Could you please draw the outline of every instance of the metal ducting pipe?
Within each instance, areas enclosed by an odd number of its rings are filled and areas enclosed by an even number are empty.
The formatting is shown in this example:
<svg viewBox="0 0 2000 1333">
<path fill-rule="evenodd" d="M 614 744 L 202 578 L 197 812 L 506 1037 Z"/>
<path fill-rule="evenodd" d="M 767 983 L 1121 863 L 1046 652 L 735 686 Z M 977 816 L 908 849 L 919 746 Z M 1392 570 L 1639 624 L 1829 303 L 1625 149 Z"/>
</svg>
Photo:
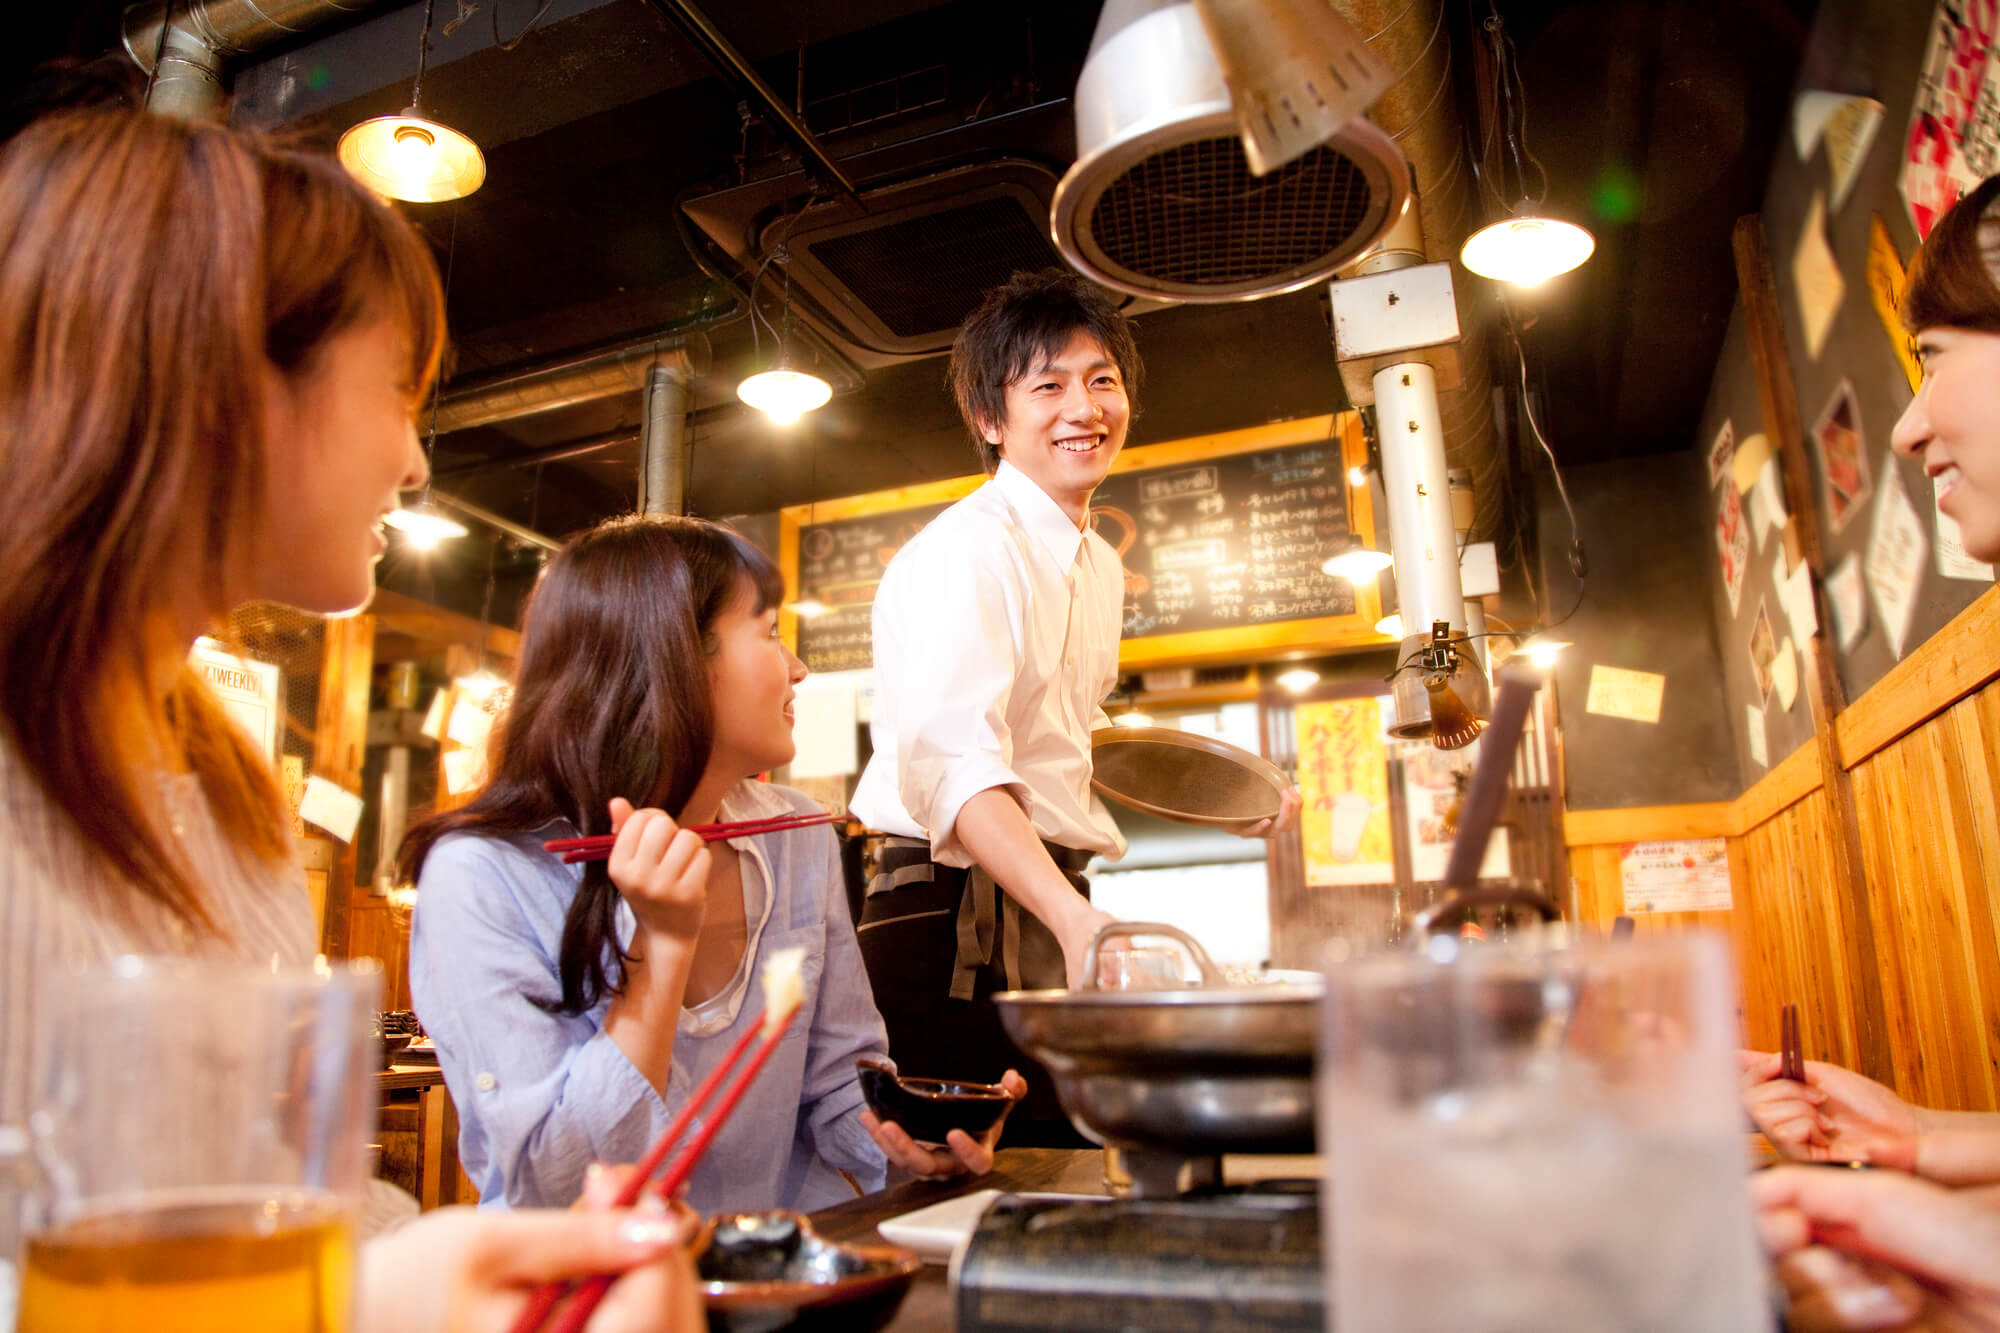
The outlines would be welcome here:
<svg viewBox="0 0 2000 1333">
<path fill-rule="evenodd" d="M 1373 106 L 1369 115 L 1409 157 L 1417 195 L 1411 211 L 1421 213 L 1415 239 L 1393 233 L 1349 272 L 1364 273 L 1415 262 L 1456 261 L 1463 238 L 1483 219 L 1452 83 L 1452 53 L 1441 0 L 1336 0 L 1335 6 L 1368 38 L 1370 46 L 1399 76 Z M 1471 472 L 1475 497 L 1474 541 L 1492 538 L 1503 511 L 1502 456 L 1493 417 L 1488 345 L 1491 318 L 1484 280 L 1454 267 L 1461 337 L 1458 347 L 1460 386 L 1438 392 L 1438 411 L 1448 468 Z M 1420 250 L 1401 261 L 1384 253 L 1396 250 Z"/>
<path fill-rule="evenodd" d="M 691 375 L 685 356 L 661 356 L 649 369 L 645 391 L 645 427 L 641 439 L 638 511 L 648 514 L 680 515 L 685 511 L 685 485 L 687 473 L 686 417 Z"/>
<path fill-rule="evenodd" d="M 383 5 L 386 0 L 171 0 L 172 22 L 168 27 L 169 0 L 152 0 L 129 7 L 123 18 L 123 44 L 129 56 L 153 79 L 147 106 L 162 114 L 191 119 L 217 114 L 226 101 L 222 66 L 226 57 L 239 56 L 304 33 L 337 18 L 358 16 Z"/>
<path fill-rule="evenodd" d="M 648 369 L 665 353 L 678 354 L 692 377 L 693 364 L 680 337 L 651 336 L 527 369 L 473 381 L 441 395 L 437 415 L 437 430 L 441 435 L 646 389 Z"/>
</svg>

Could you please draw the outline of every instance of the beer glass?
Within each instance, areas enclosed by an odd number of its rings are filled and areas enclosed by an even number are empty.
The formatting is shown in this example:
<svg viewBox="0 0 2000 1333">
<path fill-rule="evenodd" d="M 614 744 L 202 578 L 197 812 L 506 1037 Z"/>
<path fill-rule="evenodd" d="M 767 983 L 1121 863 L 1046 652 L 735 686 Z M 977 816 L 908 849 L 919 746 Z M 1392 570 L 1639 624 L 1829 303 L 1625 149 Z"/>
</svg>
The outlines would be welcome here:
<svg viewBox="0 0 2000 1333">
<path fill-rule="evenodd" d="M 373 1020 L 381 990 L 380 966 L 370 963 L 282 970 L 194 960 L 126 957 L 69 974 L 55 989 L 48 1009 L 49 1039 L 31 1103 L 28 1141 L 39 1183 L 30 1186 L 20 1276 L 19 1333 L 123 1328 L 165 1333 L 228 1328 L 339 1333 L 347 1327 L 354 1276 L 354 1244 L 375 1109 Z"/>
<path fill-rule="evenodd" d="M 1692 932 L 1555 948 L 1530 943 L 1476 944 L 1441 935 L 1417 951 L 1379 952 L 1329 967 L 1319 1068 L 1319 1142 L 1331 1165 L 1331 1186 L 1322 1193 L 1330 1294 L 1340 1333 L 1441 1328 L 1476 1333 L 1764 1333 L 1770 1320 L 1744 1176 L 1743 1119 L 1736 1082 L 1735 981 L 1726 939 Z"/>
</svg>

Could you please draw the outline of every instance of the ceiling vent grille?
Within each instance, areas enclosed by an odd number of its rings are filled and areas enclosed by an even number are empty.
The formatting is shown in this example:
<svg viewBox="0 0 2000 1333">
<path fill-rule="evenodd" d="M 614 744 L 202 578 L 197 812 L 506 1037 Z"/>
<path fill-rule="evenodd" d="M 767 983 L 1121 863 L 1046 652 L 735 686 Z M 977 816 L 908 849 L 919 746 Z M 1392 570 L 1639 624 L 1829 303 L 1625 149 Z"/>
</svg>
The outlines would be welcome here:
<svg viewBox="0 0 2000 1333">
<path fill-rule="evenodd" d="M 1200 303 L 1246 301 L 1300 289 L 1328 277 L 1376 243 L 1402 214 L 1411 193 L 1409 166 L 1392 139 L 1364 117 L 1354 117 L 1328 142 L 1263 177 L 1253 175 L 1241 145 L 1227 89 L 1193 4 L 1171 0 L 1122 0 L 1107 5 L 1076 90 L 1078 159 L 1055 190 L 1051 225 L 1058 249 L 1078 269 L 1111 288 L 1141 297 Z"/>
</svg>

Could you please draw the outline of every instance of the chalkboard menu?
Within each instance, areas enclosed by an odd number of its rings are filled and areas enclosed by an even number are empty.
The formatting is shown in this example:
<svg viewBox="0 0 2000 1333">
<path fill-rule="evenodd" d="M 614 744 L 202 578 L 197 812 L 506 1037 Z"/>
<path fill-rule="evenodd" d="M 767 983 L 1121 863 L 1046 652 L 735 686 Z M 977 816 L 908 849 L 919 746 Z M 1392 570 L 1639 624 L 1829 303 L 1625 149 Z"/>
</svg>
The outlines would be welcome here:
<svg viewBox="0 0 2000 1333">
<path fill-rule="evenodd" d="M 1093 496 L 1091 520 L 1097 532 L 1118 551 L 1125 573 L 1124 641 L 1357 615 L 1354 588 L 1322 572 L 1324 558 L 1350 540 L 1344 441 L 1323 435 L 1320 439 L 1189 459 L 1185 450 L 1166 445 L 1129 451 L 1135 461 L 1168 452 L 1177 461 L 1132 467 L 1109 476 Z M 870 605 L 885 566 L 899 548 L 949 505 L 947 501 L 797 526 L 796 596 L 826 605 L 828 612 L 798 621 L 798 654 L 815 672 L 854 669 L 871 665 Z"/>
</svg>

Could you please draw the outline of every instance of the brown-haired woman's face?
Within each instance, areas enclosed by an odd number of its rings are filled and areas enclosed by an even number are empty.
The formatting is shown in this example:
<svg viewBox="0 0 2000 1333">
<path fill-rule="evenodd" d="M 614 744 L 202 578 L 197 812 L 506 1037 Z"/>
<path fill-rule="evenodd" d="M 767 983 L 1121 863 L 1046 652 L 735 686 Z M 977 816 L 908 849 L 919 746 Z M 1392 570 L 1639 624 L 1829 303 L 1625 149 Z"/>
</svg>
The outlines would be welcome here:
<svg viewBox="0 0 2000 1333">
<path fill-rule="evenodd" d="M 1922 459 L 1927 475 L 1937 479 L 1939 509 L 1959 524 L 1967 553 L 1982 561 L 2000 561 L 2000 391 L 2000 334 L 1955 328 L 1929 328 L 1920 332 L 1917 340 L 1925 372 L 1919 391 L 1894 428 L 1890 444 L 1898 454 Z"/>
<path fill-rule="evenodd" d="M 361 607 L 374 592 L 374 566 L 386 548 L 382 521 L 398 506 L 399 491 L 422 485 L 427 468 L 415 434 L 407 338 L 393 321 L 375 320 L 351 328 L 329 340 L 304 373 L 292 380 L 274 377 L 266 398 L 267 496 L 259 527 L 252 596 L 328 615 Z"/>
<path fill-rule="evenodd" d="M 788 763 L 796 752 L 792 731 L 794 686 L 808 673 L 778 635 L 776 606 L 754 611 L 757 597 L 748 579 L 744 578 L 711 629 L 715 648 L 708 662 L 715 720 L 709 770 L 736 778 L 751 776 Z"/>
</svg>

